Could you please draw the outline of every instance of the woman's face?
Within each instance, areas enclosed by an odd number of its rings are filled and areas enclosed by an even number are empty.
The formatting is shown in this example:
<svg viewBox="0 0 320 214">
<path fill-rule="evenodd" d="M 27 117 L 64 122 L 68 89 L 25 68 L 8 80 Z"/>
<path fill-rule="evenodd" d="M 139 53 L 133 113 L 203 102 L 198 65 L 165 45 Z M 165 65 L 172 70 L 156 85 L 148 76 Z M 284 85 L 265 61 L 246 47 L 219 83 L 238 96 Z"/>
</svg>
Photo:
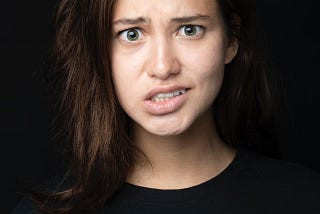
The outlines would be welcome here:
<svg viewBox="0 0 320 214">
<path fill-rule="evenodd" d="M 112 74 L 117 96 L 122 107 L 132 119 L 136 125 L 153 134 L 166 136 L 179 134 L 185 131 L 196 121 L 210 109 L 221 87 L 224 71 L 224 65 L 232 60 L 237 50 L 237 43 L 229 45 L 226 35 L 225 28 L 217 1 L 210 0 L 118 0 L 115 6 L 113 21 Z"/>
</svg>

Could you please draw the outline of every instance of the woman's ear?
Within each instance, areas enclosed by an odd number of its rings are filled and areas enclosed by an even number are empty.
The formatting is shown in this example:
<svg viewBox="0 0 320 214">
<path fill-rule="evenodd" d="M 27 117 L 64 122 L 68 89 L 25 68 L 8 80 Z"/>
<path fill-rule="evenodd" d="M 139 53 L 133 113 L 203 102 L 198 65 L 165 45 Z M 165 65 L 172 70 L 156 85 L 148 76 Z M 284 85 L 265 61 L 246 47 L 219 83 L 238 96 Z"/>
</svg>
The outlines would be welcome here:
<svg viewBox="0 0 320 214">
<path fill-rule="evenodd" d="M 239 40 L 236 38 L 233 39 L 233 40 L 229 42 L 226 52 L 225 57 L 225 64 L 229 64 L 234 58 L 237 54 L 239 46 Z"/>
<path fill-rule="evenodd" d="M 225 64 L 229 64 L 234 58 L 237 54 L 239 46 L 239 39 L 241 27 L 241 18 L 238 16 L 233 14 L 231 32 L 232 36 L 228 39 L 228 44 L 225 57 Z"/>
</svg>

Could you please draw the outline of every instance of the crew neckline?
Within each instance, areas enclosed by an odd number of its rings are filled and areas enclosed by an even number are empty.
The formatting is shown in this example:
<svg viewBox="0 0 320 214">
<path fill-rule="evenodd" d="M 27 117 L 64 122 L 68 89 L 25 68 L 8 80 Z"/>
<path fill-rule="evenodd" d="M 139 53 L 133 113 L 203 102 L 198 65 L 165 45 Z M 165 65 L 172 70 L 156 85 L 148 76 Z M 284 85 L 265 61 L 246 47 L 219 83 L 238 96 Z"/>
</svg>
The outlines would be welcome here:
<svg viewBox="0 0 320 214">
<path fill-rule="evenodd" d="M 194 198 L 198 198 L 209 192 L 211 192 L 213 188 L 223 182 L 231 178 L 235 171 L 238 167 L 239 163 L 242 158 L 243 154 L 243 150 L 237 150 L 234 158 L 224 170 L 214 177 L 206 181 L 196 185 L 190 187 L 179 189 L 159 189 L 147 187 L 140 186 L 126 182 L 124 184 L 120 192 L 122 192 L 127 195 L 129 194 L 137 200 L 152 201 L 156 200 L 157 201 L 179 201 L 183 200 L 192 199 L 190 197 Z"/>
</svg>

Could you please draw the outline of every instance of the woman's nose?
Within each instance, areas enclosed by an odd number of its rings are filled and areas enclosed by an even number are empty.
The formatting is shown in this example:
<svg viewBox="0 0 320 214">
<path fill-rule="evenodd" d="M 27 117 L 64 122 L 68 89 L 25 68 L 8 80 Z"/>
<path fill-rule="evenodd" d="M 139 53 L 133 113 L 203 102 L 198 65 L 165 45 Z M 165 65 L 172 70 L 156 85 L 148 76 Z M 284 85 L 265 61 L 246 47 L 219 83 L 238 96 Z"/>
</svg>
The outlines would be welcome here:
<svg viewBox="0 0 320 214">
<path fill-rule="evenodd" d="M 146 71 L 150 77 L 156 78 L 164 80 L 172 77 L 180 73 L 181 66 L 176 55 L 176 51 L 171 43 L 168 39 L 163 39 L 155 41 L 154 41 L 150 49 L 150 54 L 148 58 L 149 60 L 148 66 Z"/>
</svg>

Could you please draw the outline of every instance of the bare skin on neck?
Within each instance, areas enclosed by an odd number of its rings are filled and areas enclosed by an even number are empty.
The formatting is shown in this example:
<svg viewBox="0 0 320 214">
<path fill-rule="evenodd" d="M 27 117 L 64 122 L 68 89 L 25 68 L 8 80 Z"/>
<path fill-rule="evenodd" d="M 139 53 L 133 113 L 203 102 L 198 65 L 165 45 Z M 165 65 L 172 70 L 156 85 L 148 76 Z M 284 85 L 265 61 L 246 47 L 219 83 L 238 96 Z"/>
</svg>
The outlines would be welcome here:
<svg viewBox="0 0 320 214">
<path fill-rule="evenodd" d="M 232 161 L 235 155 L 235 150 L 223 143 L 217 134 L 213 120 L 207 120 L 213 116 L 210 111 L 203 115 L 185 132 L 176 136 L 159 136 L 153 135 L 146 131 L 140 126 L 136 125 L 134 128 L 134 141 L 149 159 L 150 163 L 141 157 L 138 157 L 135 165 L 128 177 L 127 182 L 140 186 L 158 189 L 179 189 L 186 188 L 200 184 L 213 178 L 222 172 Z"/>
</svg>

